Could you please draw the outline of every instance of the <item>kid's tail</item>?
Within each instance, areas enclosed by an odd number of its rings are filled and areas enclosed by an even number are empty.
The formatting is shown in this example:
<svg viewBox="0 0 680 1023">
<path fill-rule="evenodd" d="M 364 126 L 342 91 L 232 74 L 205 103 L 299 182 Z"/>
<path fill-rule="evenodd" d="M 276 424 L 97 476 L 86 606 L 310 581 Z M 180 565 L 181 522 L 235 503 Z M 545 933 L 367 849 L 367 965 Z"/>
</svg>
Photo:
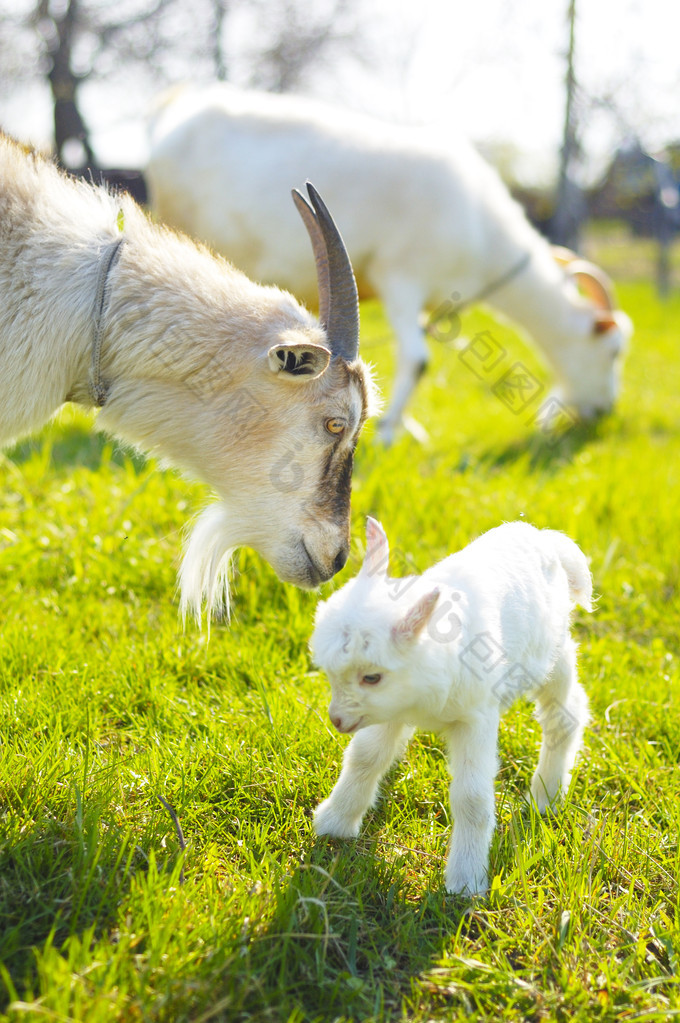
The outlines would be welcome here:
<svg viewBox="0 0 680 1023">
<path fill-rule="evenodd" d="M 554 550 L 567 576 L 570 595 L 573 601 L 588 611 L 592 611 L 592 579 L 586 557 L 576 543 L 564 534 L 554 530 L 546 530 L 551 536 L 554 546 Z"/>
</svg>

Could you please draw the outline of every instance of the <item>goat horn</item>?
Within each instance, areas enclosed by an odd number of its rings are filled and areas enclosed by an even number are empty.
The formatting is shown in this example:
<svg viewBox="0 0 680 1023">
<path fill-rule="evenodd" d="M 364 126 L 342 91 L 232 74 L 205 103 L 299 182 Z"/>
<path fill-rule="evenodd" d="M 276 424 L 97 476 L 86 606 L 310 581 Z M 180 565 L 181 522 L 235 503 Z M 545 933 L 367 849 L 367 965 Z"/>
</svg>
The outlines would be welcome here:
<svg viewBox="0 0 680 1023">
<path fill-rule="evenodd" d="M 312 184 L 306 182 L 311 205 L 298 190 L 293 190 L 293 198 L 309 234 L 316 262 L 319 294 L 319 318 L 327 333 L 333 356 L 339 356 L 348 362 L 357 358 L 359 338 L 359 313 L 357 288 L 349 257 L 341 236 L 325 204 Z"/>
<path fill-rule="evenodd" d="M 567 273 L 574 278 L 597 308 L 607 312 L 612 312 L 616 307 L 611 280 L 601 269 L 591 262 L 581 259 L 576 259 L 567 266 Z"/>
<path fill-rule="evenodd" d="M 578 259 L 576 253 L 566 247 L 554 245 L 556 246 L 551 246 L 551 250 L 554 260 L 561 266 L 566 267 L 575 260 Z"/>
<path fill-rule="evenodd" d="M 601 269 L 594 264 L 580 257 L 570 249 L 562 246 L 551 246 L 552 255 L 556 262 L 580 285 L 597 308 L 611 313 L 616 307 L 611 280 Z"/>
<path fill-rule="evenodd" d="M 297 209 L 301 216 L 310 238 L 316 266 L 319 297 L 319 319 L 323 324 L 327 324 L 329 311 L 330 297 L 329 274 L 328 260 L 325 241 L 314 212 L 307 201 L 297 189 L 293 189 L 292 196 Z"/>
</svg>

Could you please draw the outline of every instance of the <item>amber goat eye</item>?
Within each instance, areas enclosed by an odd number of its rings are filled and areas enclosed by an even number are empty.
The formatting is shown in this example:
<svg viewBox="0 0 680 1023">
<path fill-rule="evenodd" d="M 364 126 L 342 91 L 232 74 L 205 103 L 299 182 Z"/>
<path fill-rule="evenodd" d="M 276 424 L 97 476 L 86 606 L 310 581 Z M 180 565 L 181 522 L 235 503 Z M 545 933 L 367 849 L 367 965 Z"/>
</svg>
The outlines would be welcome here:
<svg viewBox="0 0 680 1023">
<path fill-rule="evenodd" d="M 325 426 L 328 432 L 334 435 L 339 435 L 343 433 L 345 429 L 345 420 L 338 418 L 331 418 L 326 420 Z"/>
<path fill-rule="evenodd" d="M 369 674 L 362 677 L 362 682 L 369 685 L 375 685 L 379 683 L 382 679 L 382 675 L 378 673 L 373 674 Z"/>
</svg>

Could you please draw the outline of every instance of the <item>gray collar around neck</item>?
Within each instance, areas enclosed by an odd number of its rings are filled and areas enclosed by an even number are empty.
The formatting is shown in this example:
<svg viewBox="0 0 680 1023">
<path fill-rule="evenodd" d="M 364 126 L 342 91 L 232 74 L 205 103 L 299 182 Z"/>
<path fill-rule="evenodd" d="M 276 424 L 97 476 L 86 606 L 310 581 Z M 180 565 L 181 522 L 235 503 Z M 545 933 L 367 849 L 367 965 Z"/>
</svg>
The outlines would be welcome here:
<svg viewBox="0 0 680 1023">
<path fill-rule="evenodd" d="M 103 337 L 103 314 L 106 297 L 106 292 L 109 274 L 119 255 L 124 239 L 122 235 L 108 246 L 100 262 L 98 271 L 94 318 L 94 328 L 92 350 L 92 359 L 90 379 L 90 390 L 93 404 L 100 408 L 104 406 L 108 397 L 109 387 L 101 380 L 101 349 Z"/>
</svg>

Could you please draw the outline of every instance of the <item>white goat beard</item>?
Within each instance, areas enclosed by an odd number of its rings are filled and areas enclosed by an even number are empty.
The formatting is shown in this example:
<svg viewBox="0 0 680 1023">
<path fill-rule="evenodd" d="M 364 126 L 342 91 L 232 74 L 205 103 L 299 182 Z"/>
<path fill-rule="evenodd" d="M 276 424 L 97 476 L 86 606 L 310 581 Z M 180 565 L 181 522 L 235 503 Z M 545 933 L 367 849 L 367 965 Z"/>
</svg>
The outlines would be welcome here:
<svg viewBox="0 0 680 1023">
<path fill-rule="evenodd" d="M 180 599 L 180 613 L 184 623 L 188 613 L 193 615 L 197 623 L 201 624 L 203 607 L 205 603 L 209 626 L 211 614 L 218 618 L 228 618 L 230 613 L 229 578 L 232 553 L 238 544 L 234 534 L 234 524 L 229 522 L 229 512 L 226 505 L 218 501 L 206 508 L 198 518 L 186 544 L 182 563 L 179 573 Z"/>
</svg>

